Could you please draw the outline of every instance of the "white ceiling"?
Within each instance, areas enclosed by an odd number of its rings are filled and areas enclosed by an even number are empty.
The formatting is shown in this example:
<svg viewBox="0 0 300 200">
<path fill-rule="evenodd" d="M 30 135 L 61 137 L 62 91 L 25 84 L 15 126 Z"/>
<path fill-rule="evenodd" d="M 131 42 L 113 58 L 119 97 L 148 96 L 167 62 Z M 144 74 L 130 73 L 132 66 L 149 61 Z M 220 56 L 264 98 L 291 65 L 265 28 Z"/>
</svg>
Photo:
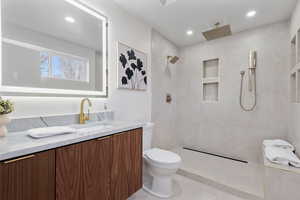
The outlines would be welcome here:
<svg viewBox="0 0 300 200">
<path fill-rule="evenodd" d="M 89 14 L 62 0 L 1 0 L 2 18 L 2 24 L 10 23 L 42 33 L 80 45 L 98 50 L 102 50 L 102 22 L 97 18 Z M 70 16 L 76 20 L 75 24 L 68 23 L 63 19 L 67 16 Z"/>
<path fill-rule="evenodd" d="M 263 25 L 281 21 L 289 19 L 296 4 L 297 0 L 179 0 L 167 6 L 162 6 L 159 0 L 115 0 L 115 2 L 129 12 L 148 23 L 170 40 L 179 46 L 184 46 L 194 44 L 203 41 L 204 39 L 201 33 L 206 30 L 212 27 L 212 25 L 218 21 L 225 24 L 231 24 L 232 32 L 235 33 L 245 30 Z M 246 19 L 245 15 L 248 11 L 253 9 L 257 11 L 256 17 L 251 19 Z M 194 36 L 189 37 L 185 34 L 188 29 L 194 30 Z"/>
</svg>

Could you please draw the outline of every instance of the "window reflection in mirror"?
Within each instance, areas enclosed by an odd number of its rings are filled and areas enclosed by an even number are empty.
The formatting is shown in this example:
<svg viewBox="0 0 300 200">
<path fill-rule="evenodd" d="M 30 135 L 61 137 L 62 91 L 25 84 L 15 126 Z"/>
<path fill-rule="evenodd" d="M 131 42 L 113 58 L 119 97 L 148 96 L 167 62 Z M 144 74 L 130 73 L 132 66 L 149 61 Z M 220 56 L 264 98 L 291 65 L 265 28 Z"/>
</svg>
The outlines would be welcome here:
<svg viewBox="0 0 300 200">
<path fill-rule="evenodd" d="M 15 87 L 56 89 L 103 92 L 105 88 L 104 58 L 106 41 L 103 40 L 105 32 L 105 24 L 102 19 L 83 10 L 69 3 L 71 0 L 53 0 L 49 1 L 39 0 L 1 0 L 2 49 L 2 86 Z"/>
</svg>

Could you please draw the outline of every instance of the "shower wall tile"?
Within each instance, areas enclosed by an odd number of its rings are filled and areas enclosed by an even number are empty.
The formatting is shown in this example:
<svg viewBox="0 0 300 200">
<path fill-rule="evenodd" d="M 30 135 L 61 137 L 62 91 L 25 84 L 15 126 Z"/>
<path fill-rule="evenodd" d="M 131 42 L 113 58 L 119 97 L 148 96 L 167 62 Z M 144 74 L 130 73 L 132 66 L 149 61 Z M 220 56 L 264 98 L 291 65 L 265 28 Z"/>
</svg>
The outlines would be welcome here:
<svg viewBox="0 0 300 200">
<path fill-rule="evenodd" d="M 176 76 L 177 100 L 176 130 L 181 144 L 187 146 L 194 147 L 201 150 L 249 161 L 257 162 L 261 162 L 261 147 L 263 139 L 281 138 L 286 140 L 288 131 L 289 103 L 288 96 L 288 73 L 289 69 L 288 62 L 289 27 L 287 22 L 282 22 L 235 34 L 231 36 L 216 40 L 202 43 L 192 46 L 186 47 L 180 50 L 181 63 L 177 68 Z M 241 109 L 239 104 L 240 82 L 240 71 L 248 69 L 248 55 L 250 50 L 256 50 L 258 54 L 257 77 L 257 108 L 252 112 L 246 112 Z M 220 58 L 220 80 L 219 101 L 216 103 L 205 103 L 202 98 L 201 83 L 203 70 L 201 64 L 204 60 Z M 252 103 L 252 96 L 245 96 L 246 103 Z M 247 85 L 247 80 L 245 80 L 245 88 Z"/>
<path fill-rule="evenodd" d="M 152 56 L 151 54 L 152 72 L 152 120 L 155 124 L 153 138 L 153 144 L 154 146 L 166 149 L 170 149 L 174 148 L 177 144 L 177 138 L 175 129 L 176 111 L 176 104 L 177 100 L 176 93 L 176 70 L 181 59 L 181 57 L 177 64 L 166 64 L 167 56 L 178 56 L 178 51 L 177 47 L 154 30 L 152 32 Z M 167 104 L 166 99 L 166 94 L 171 94 L 172 98 L 172 102 Z"/>
</svg>

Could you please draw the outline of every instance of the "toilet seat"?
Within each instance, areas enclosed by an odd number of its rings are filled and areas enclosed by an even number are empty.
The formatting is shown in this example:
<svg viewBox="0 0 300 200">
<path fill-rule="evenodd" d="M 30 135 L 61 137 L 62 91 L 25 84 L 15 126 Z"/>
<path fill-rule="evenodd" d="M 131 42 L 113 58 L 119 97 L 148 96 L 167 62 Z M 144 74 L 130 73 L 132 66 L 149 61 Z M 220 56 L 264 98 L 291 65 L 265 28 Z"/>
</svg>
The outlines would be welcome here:
<svg viewBox="0 0 300 200">
<path fill-rule="evenodd" d="M 144 157 L 145 157 L 155 163 L 164 166 L 170 166 L 174 164 L 177 164 L 181 162 L 181 158 L 175 153 L 157 148 L 153 148 L 153 149 L 148 150 L 145 152 L 144 153 Z"/>
</svg>

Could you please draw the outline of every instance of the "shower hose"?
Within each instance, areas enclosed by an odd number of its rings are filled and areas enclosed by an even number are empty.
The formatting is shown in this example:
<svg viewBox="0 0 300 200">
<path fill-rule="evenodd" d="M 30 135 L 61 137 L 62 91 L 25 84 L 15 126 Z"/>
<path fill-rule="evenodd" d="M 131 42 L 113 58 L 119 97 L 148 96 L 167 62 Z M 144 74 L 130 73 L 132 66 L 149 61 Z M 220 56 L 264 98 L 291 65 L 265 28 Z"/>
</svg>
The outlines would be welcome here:
<svg viewBox="0 0 300 200">
<path fill-rule="evenodd" d="M 245 72 L 243 70 L 241 73 L 241 78 L 240 93 L 240 104 L 241 108 L 245 111 L 253 111 L 255 108 L 257 103 L 257 99 L 255 98 L 257 98 L 256 85 L 256 72 L 255 69 L 252 75 L 254 76 L 254 103 L 250 108 L 246 108 L 243 104 L 242 102 L 243 90 L 243 85 Z"/>
</svg>

